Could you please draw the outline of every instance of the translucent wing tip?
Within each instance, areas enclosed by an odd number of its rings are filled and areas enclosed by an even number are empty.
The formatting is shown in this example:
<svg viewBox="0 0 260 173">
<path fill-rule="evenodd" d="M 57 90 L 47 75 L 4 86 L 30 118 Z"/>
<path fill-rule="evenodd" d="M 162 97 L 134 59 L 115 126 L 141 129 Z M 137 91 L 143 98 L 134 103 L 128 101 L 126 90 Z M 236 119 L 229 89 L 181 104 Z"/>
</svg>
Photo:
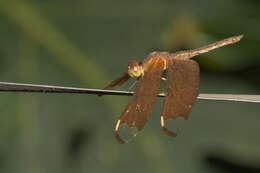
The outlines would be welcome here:
<svg viewBox="0 0 260 173">
<path fill-rule="evenodd" d="M 164 127 L 163 126 L 163 130 L 168 136 L 175 137 L 177 136 L 177 133 L 171 131 Z"/>
<path fill-rule="evenodd" d="M 120 124 L 120 120 L 118 120 L 115 130 L 116 132 L 116 137 L 117 141 L 121 144 L 124 144 L 130 142 L 137 134 L 138 133 L 138 129 L 135 127 L 129 127 L 126 123 Z"/>
<path fill-rule="evenodd" d="M 117 140 L 120 144 L 125 144 L 125 141 L 123 140 L 122 139 L 118 133 L 117 131 L 115 135 L 115 136 Z"/>
<path fill-rule="evenodd" d="M 164 118 L 165 117 L 161 116 L 161 125 L 163 129 L 163 130 L 167 135 L 172 137 L 176 137 L 179 132 L 183 126 L 184 122 L 185 119 L 182 117 L 180 117 L 176 119 L 170 119 L 164 120 Z"/>
</svg>

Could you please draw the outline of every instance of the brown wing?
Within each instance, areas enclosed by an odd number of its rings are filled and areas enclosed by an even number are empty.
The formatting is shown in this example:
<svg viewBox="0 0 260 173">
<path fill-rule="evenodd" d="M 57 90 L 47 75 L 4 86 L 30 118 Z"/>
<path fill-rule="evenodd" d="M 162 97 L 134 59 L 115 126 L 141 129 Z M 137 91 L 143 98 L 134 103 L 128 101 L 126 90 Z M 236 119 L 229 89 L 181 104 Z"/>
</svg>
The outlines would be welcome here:
<svg viewBox="0 0 260 173">
<path fill-rule="evenodd" d="M 190 60 L 179 60 L 173 59 L 170 60 L 166 75 L 167 75 L 166 88 L 166 96 L 163 105 L 163 109 L 161 117 L 161 124 L 165 133 L 171 136 L 176 136 L 179 129 L 184 120 L 186 120 L 189 114 L 193 104 L 197 98 L 199 85 L 199 66 L 196 61 Z"/>
<path fill-rule="evenodd" d="M 115 130 L 116 130 L 116 137 L 119 142 L 123 144 L 123 143 L 127 142 L 132 139 L 136 135 L 138 131 L 141 131 L 149 117 L 151 113 L 155 103 L 157 95 L 159 91 L 161 76 L 164 69 L 164 60 L 157 58 L 153 58 L 150 62 L 144 73 L 144 76 L 139 79 L 135 92 L 130 102 L 125 109 L 117 123 Z"/>
</svg>

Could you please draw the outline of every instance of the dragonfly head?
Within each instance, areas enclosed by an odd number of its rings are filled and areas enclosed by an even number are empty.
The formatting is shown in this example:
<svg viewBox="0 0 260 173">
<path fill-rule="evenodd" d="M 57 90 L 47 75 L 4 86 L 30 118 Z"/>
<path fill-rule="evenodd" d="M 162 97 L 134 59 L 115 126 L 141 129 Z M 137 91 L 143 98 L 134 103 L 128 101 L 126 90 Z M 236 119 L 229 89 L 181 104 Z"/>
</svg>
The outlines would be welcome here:
<svg viewBox="0 0 260 173">
<path fill-rule="evenodd" d="M 142 66 L 136 61 L 134 60 L 130 62 L 128 66 L 127 72 L 129 75 L 129 76 L 133 78 L 137 78 L 143 75 L 143 70 Z"/>
</svg>

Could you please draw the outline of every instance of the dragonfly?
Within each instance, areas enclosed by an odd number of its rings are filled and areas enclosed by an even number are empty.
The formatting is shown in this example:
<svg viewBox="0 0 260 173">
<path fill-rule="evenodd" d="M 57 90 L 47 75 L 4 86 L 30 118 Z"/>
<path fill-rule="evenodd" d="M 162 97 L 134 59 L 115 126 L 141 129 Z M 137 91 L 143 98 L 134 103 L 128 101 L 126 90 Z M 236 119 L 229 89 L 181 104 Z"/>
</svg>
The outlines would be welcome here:
<svg viewBox="0 0 260 173">
<path fill-rule="evenodd" d="M 115 127 L 116 138 L 119 143 L 123 144 L 128 142 L 136 136 L 144 127 L 152 112 L 157 97 L 163 97 L 164 99 L 161 117 L 161 125 L 165 133 L 170 136 L 176 137 L 184 120 L 186 121 L 191 110 L 192 106 L 196 99 L 227 101 L 236 101 L 260 103 L 260 95 L 228 94 L 198 94 L 199 82 L 199 66 L 197 62 L 191 59 L 196 56 L 226 45 L 236 43 L 242 39 L 243 35 L 239 35 L 228 38 L 197 49 L 181 51 L 175 53 L 161 52 L 151 52 L 144 60 L 139 62 L 135 61 L 130 62 L 125 73 L 120 77 L 113 81 L 103 89 L 97 89 L 81 88 L 58 86 L 20 83 L 0 82 L 0 92 L 29 92 L 52 93 L 92 94 L 101 96 L 102 95 L 110 95 L 133 96 L 123 112 Z M 137 79 L 137 85 L 134 91 L 127 91 L 109 90 L 114 87 L 121 85 L 131 78 Z M 166 91 L 163 93 L 159 93 L 160 84 L 161 80 L 166 81 Z M 166 71 L 166 78 L 161 77 L 164 71 Z"/>
<path fill-rule="evenodd" d="M 113 81 L 103 89 L 109 89 L 113 87 L 121 85 L 131 78 L 136 78 L 138 82 L 132 98 L 124 110 L 120 118 L 117 122 L 115 127 L 116 137 L 119 143 L 123 144 L 131 140 L 137 133 L 143 129 L 153 110 L 159 90 L 161 80 L 166 80 L 166 94 L 164 99 L 161 117 L 161 125 L 165 133 L 170 136 L 176 137 L 179 130 L 182 125 L 184 120 L 187 120 L 192 107 L 198 95 L 200 75 L 200 71 L 198 63 L 191 58 L 229 44 L 236 43 L 242 39 L 243 35 L 235 36 L 208 45 L 197 49 L 181 51 L 175 53 L 161 52 L 152 52 L 143 60 L 139 62 L 134 60 L 130 62 L 125 73 L 120 77 Z M 166 69 L 166 79 L 161 76 Z"/>
</svg>

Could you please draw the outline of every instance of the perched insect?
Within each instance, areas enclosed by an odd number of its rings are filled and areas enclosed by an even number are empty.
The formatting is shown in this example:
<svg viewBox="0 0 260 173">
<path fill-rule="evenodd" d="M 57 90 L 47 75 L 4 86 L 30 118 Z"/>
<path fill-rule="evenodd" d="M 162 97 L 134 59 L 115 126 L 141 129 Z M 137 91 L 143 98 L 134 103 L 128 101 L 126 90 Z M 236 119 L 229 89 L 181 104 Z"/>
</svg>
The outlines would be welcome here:
<svg viewBox="0 0 260 173">
<path fill-rule="evenodd" d="M 190 58 L 198 55 L 226 45 L 238 42 L 244 35 L 240 35 L 238 36 L 234 36 L 197 49 L 192 50 L 180 51 L 175 53 L 161 52 L 151 52 L 142 62 L 132 61 L 130 62 L 125 73 L 120 77 L 112 82 L 106 87 L 103 89 L 108 89 L 116 86 L 120 86 L 130 78 L 138 78 L 137 86 L 134 92 L 134 94 L 130 102 L 126 107 L 117 123 L 115 128 L 116 134 L 116 139 L 122 144 L 132 139 L 138 132 L 142 130 L 153 109 L 160 86 L 160 81 L 163 79 L 162 76 L 163 71 L 166 70 L 166 87 L 165 96 L 161 118 L 161 125 L 164 131 L 167 135 L 175 137 L 181 124 L 187 119 L 193 105 L 198 95 L 200 72 L 198 63 Z"/>
<path fill-rule="evenodd" d="M 105 90 L 84 88 L 79 88 L 59 86 L 43 85 L 4 82 L 0 82 L 0 92 L 29 92 L 52 93 L 94 94 L 97 95 L 133 95 L 132 99 L 125 109 L 117 123 L 115 128 L 116 134 L 116 139 L 122 144 L 131 140 L 138 132 L 142 130 L 151 113 L 155 103 L 157 96 L 165 97 L 163 105 L 163 109 L 161 117 L 161 125 L 164 131 L 167 135 L 175 137 L 182 123 L 186 120 L 197 97 L 200 99 L 213 100 L 219 100 L 236 101 L 260 103 L 260 95 L 223 94 L 201 94 L 198 97 L 199 80 L 199 65 L 194 61 L 191 58 L 198 55 L 226 45 L 238 42 L 243 36 L 241 35 L 228 38 L 223 40 L 197 49 L 182 51 L 174 53 L 162 52 L 154 52 L 150 54 L 141 62 L 131 61 L 128 66 L 127 71 L 120 77 L 108 85 L 105 89 L 111 88 L 115 86 L 119 86 L 131 78 L 137 78 L 137 86 L 134 92 L 126 91 Z M 161 79 L 166 80 L 166 89 L 165 93 L 158 94 L 160 86 Z M 164 70 L 166 70 L 166 79 L 161 77 Z"/>
</svg>

